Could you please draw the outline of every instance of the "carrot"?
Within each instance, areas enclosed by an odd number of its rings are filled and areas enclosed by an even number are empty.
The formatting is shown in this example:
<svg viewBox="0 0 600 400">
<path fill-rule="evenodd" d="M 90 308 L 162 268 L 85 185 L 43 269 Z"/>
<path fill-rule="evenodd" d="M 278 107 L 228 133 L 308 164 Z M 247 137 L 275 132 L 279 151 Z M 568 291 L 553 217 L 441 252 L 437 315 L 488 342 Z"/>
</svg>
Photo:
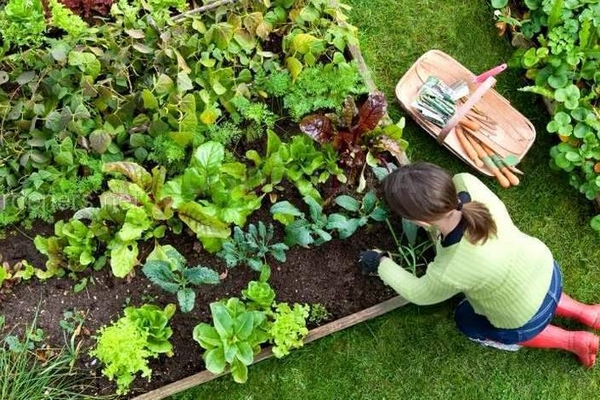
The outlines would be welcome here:
<svg viewBox="0 0 600 400">
<path fill-rule="evenodd" d="M 482 143 L 482 147 L 495 163 L 498 168 L 503 175 L 508 179 L 511 185 L 515 186 L 519 185 L 520 181 L 518 177 L 511 171 L 506 167 L 498 155 L 492 150 L 484 144 Z"/>
<path fill-rule="evenodd" d="M 510 187 L 510 181 L 505 177 L 480 144 L 476 139 L 469 135 L 465 135 L 466 139 L 470 142 L 485 165 L 496 178 L 502 187 L 506 188 Z"/>
<path fill-rule="evenodd" d="M 459 125 L 455 127 L 456 135 L 463 148 L 467 154 L 470 159 L 474 162 L 476 166 L 480 168 L 484 166 L 484 164 L 479 157 L 476 151 L 467 139 L 463 130 L 461 126 Z"/>
<path fill-rule="evenodd" d="M 465 117 L 459 121 L 459 124 L 471 130 L 476 131 L 480 129 L 480 125 L 478 122 L 474 121 L 471 120 Z"/>
</svg>

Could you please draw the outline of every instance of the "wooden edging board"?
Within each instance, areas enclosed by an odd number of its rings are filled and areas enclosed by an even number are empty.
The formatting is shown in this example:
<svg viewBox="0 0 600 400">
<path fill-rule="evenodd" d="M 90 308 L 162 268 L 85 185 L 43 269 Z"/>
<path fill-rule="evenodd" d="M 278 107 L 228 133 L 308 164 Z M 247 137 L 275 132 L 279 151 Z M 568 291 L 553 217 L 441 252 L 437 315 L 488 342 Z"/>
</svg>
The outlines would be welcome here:
<svg viewBox="0 0 600 400">
<path fill-rule="evenodd" d="M 305 344 L 365 321 L 382 315 L 388 312 L 408 304 L 408 301 L 399 296 L 397 296 L 381 303 L 314 329 L 310 331 L 304 340 Z M 136 397 L 132 400 L 160 400 L 199 385 L 210 381 L 218 377 L 229 373 L 229 370 L 219 374 L 214 374 L 207 370 L 201 372 Z M 254 359 L 253 364 L 269 358 L 273 355 L 271 346 L 263 349 Z"/>
</svg>

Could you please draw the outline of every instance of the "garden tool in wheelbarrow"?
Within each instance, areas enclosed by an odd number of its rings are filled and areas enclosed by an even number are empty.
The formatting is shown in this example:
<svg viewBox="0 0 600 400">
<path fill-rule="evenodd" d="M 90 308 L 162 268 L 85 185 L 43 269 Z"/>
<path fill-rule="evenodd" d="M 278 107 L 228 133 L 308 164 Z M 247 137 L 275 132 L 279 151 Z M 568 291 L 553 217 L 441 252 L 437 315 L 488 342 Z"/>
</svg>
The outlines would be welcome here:
<svg viewBox="0 0 600 400">
<path fill-rule="evenodd" d="M 490 148 L 482 137 L 498 135 L 498 125 L 494 120 L 472 108 L 458 122 L 454 129 L 461 145 L 468 156 L 478 168 L 486 168 L 499 182 L 501 186 L 505 188 L 519 184 L 519 179 L 512 171 L 519 171 L 513 165 L 518 161 L 510 154 L 504 157 Z M 438 76 L 430 75 L 421 88 L 415 101 L 414 106 L 420 113 L 424 119 L 442 128 L 446 126 L 456 114 L 458 106 L 469 93 L 469 84 L 465 81 L 457 81 L 450 86 L 445 84 Z M 488 71 L 474 78 L 472 83 L 478 83 L 500 72 L 506 68 L 505 63 Z"/>
<path fill-rule="evenodd" d="M 481 173 L 490 176 L 496 177 L 503 187 L 518 184 L 519 179 L 515 174 L 523 173 L 515 167 L 522 159 L 535 141 L 535 129 L 532 123 L 511 105 L 509 101 L 492 88 L 496 82 L 494 76 L 506 69 L 506 65 L 502 64 L 479 75 L 473 73 L 447 54 L 439 50 L 430 50 L 424 54 L 413 64 L 396 85 L 395 94 L 403 109 L 429 134 L 436 138 L 437 142 Z"/>
</svg>

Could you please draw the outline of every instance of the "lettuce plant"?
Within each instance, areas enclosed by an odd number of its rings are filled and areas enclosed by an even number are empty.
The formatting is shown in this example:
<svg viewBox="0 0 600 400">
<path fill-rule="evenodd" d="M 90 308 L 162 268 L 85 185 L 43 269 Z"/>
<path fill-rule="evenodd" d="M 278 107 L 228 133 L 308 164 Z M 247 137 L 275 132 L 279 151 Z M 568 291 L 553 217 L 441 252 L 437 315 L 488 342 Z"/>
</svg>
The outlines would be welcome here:
<svg viewBox="0 0 600 400">
<path fill-rule="evenodd" d="M 249 301 L 258 306 L 259 309 L 266 310 L 270 310 L 276 296 L 275 292 L 267 282 L 250 281 L 247 288 L 242 291 L 243 298 Z"/>
<path fill-rule="evenodd" d="M 172 333 L 171 328 L 166 324 L 175 311 L 174 305 L 169 305 L 163 310 L 151 305 L 145 305 L 139 308 L 128 307 L 125 311 L 125 316 L 108 326 L 103 327 L 98 331 L 96 347 L 90 352 L 91 356 L 96 357 L 105 365 L 102 372 L 109 380 L 116 380 L 117 386 L 117 394 L 126 394 L 137 373 L 149 379 L 152 372 L 148 365 L 148 358 L 154 358 L 163 353 L 168 356 L 172 355 L 172 347 L 168 340 Z"/>
<path fill-rule="evenodd" d="M 269 331 L 270 341 L 274 344 L 273 349 L 273 353 L 277 358 L 281 358 L 289 354 L 290 349 L 299 348 L 303 346 L 303 339 L 308 334 L 308 330 L 306 326 L 306 319 L 308 318 L 310 307 L 307 305 L 294 304 L 293 309 L 286 303 L 278 303 L 275 305 L 274 320 L 270 327 Z"/>
<path fill-rule="evenodd" d="M 304 117 L 300 123 L 300 130 L 319 143 L 331 143 L 338 153 L 340 164 L 350 171 L 350 182 L 353 182 L 358 170 L 362 168 L 365 163 L 368 150 L 373 150 L 381 152 L 386 151 L 398 158 L 406 147 L 406 142 L 401 139 L 403 126 L 390 124 L 383 128 L 377 128 L 380 122 L 387 114 L 387 102 L 383 93 L 379 92 L 372 92 L 362 104 L 357 105 L 352 97 L 347 97 L 344 101 L 340 114 L 315 114 Z"/>
<path fill-rule="evenodd" d="M 218 374 L 223 372 L 227 366 L 230 366 L 232 376 L 235 382 L 242 383 L 246 382 L 248 375 L 247 366 L 253 362 L 255 356 L 260 350 L 260 345 L 268 340 L 266 325 L 267 320 L 264 311 L 248 310 L 241 300 L 234 297 L 226 301 L 211 303 L 210 307 L 213 321 L 213 325 L 202 323 L 194 327 L 193 338 L 206 350 L 203 355 L 207 369 L 213 373 Z"/>
</svg>

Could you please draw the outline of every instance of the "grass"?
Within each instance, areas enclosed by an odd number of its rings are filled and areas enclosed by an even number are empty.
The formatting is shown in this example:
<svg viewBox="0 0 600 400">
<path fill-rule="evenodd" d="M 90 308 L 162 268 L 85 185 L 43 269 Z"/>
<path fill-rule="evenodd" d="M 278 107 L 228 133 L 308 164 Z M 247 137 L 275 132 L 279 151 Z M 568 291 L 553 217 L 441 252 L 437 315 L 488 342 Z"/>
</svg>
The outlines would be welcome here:
<svg viewBox="0 0 600 400">
<path fill-rule="evenodd" d="M 215 399 L 486 399 L 595 399 L 600 386 L 600 366 L 586 372 L 571 355 L 565 352 L 534 349 L 525 349 L 512 353 L 479 347 L 461 336 L 454 327 L 452 313 L 455 299 L 442 304 L 425 307 L 410 305 L 381 317 L 319 340 L 281 360 L 272 359 L 250 367 L 248 383 L 238 386 L 227 376 L 175 396 L 176 400 Z M 390 99 L 390 114 L 395 120 L 403 114 L 395 101 L 393 92 L 395 84 L 418 57 L 429 49 L 438 48 L 450 54 L 474 72 L 482 72 L 508 59 L 513 51 L 505 39 L 497 37 L 492 20 L 492 12 L 486 1 L 404 0 L 351 0 L 350 21 L 359 28 L 362 51 L 376 82 Z M 499 75 L 497 89 L 537 126 L 536 142 L 519 167 L 526 173 L 520 186 L 504 191 L 492 179 L 482 178 L 503 200 L 520 228 L 546 242 L 563 268 L 565 290 L 581 300 L 600 303 L 600 243 L 598 235 L 588 225 L 594 213 L 593 205 L 569 185 L 567 175 L 548 168 L 549 152 L 555 137 L 545 132 L 548 115 L 539 98 L 516 90 L 526 84 L 522 71 L 509 70 Z M 433 161 L 454 172 L 469 171 L 469 167 L 454 157 L 411 121 L 407 121 L 406 136 L 410 143 L 409 159 Z"/>
</svg>

